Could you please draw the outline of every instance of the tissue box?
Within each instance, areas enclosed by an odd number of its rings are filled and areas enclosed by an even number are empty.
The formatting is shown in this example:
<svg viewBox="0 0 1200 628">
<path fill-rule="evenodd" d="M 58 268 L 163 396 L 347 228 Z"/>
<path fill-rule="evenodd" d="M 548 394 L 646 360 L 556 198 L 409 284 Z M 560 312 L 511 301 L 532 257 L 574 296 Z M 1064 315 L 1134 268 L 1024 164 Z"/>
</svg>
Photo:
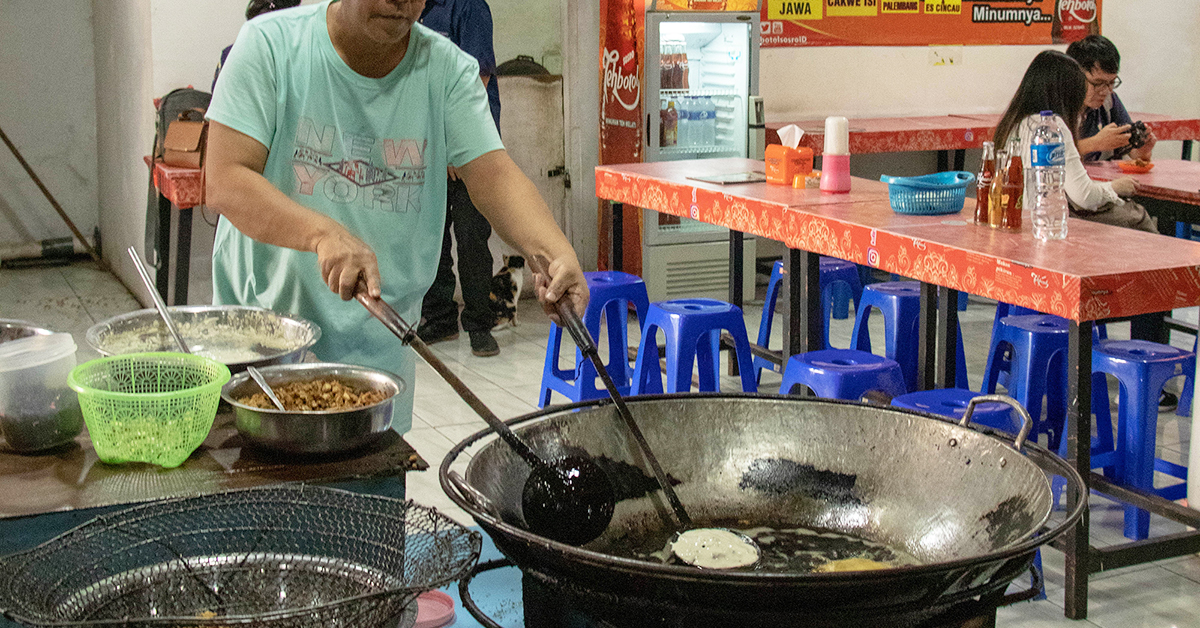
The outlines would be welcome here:
<svg viewBox="0 0 1200 628">
<path fill-rule="evenodd" d="M 813 151 L 806 147 L 792 148 L 774 144 L 766 147 L 765 154 L 765 171 L 767 183 L 792 186 L 797 174 L 806 174 L 812 172 L 813 160 Z"/>
</svg>

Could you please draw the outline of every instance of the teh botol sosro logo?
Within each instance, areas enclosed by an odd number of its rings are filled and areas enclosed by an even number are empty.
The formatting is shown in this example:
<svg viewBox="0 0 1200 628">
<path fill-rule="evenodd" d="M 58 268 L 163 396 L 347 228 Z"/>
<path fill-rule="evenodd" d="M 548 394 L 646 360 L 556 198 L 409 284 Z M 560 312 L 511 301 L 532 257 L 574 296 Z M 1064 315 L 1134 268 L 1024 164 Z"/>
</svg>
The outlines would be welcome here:
<svg viewBox="0 0 1200 628">
<path fill-rule="evenodd" d="M 1059 18 L 1061 19 L 1068 13 L 1076 20 L 1081 23 L 1090 23 L 1096 20 L 1097 12 L 1097 5 L 1096 0 L 1059 0 L 1058 5 Z"/>
<path fill-rule="evenodd" d="M 629 73 L 622 72 L 625 64 L 620 63 L 620 51 L 606 49 L 604 56 L 604 67 L 605 75 L 604 80 L 605 90 L 611 94 L 611 98 L 627 110 L 634 110 L 640 105 L 640 86 L 635 67 L 633 72 Z M 632 49 L 626 57 L 631 57 L 633 53 Z"/>
</svg>

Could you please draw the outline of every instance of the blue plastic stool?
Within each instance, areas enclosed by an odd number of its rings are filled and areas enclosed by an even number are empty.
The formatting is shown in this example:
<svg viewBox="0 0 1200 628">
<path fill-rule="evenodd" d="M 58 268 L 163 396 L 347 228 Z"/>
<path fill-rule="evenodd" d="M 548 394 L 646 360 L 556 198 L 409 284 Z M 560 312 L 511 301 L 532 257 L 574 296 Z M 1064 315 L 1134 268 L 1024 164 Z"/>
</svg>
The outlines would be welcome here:
<svg viewBox="0 0 1200 628">
<path fill-rule="evenodd" d="M 862 296 L 863 288 L 859 277 L 857 265 L 851 262 L 829 257 L 821 257 L 819 263 L 823 309 L 826 318 L 824 348 L 829 348 L 829 326 L 828 322 L 830 318 L 848 318 L 849 301 L 852 297 L 857 312 Z M 781 282 L 786 273 L 782 261 L 776 261 L 773 266 L 765 297 L 756 344 L 764 348 L 768 348 Z M 763 357 L 753 356 L 753 363 L 755 370 L 756 382 L 760 382 L 763 368 L 780 373 L 781 367 Z M 838 289 L 844 286 L 850 293 L 850 298 L 842 299 Z"/>
<path fill-rule="evenodd" d="M 1069 333 L 1069 323 L 1065 319 L 1050 315 L 1020 315 L 1001 318 L 994 327 L 992 351 L 988 358 L 989 370 L 985 372 L 981 392 L 994 393 L 998 384 L 1003 352 L 1010 352 L 1008 395 L 1014 398 L 1026 408 L 1034 422 L 1031 438 L 1036 439 L 1039 434 L 1048 433 L 1050 449 L 1057 449 L 1062 435 L 1066 411 L 1065 392 L 1061 389 L 1065 372 L 1065 355 Z M 1043 396 L 1048 395 L 1052 402 L 1047 405 L 1047 421 L 1042 421 Z M 1061 366 L 1061 373 L 1056 369 L 1052 370 L 1052 366 Z M 1061 399 L 1063 404 L 1056 403 Z"/>
<path fill-rule="evenodd" d="M 984 370 L 985 374 L 991 372 L 994 361 L 997 365 L 999 374 L 998 383 L 1007 388 L 1011 357 L 1008 351 L 996 352 L 997 336 L 1000 320 L 1008 316 L 1031 315 L 1037 315 L 1042 314 L 1035 310 L 1021 306 L 998 302 L 996 307 L 991 335 L 990 345 Z M 1108 338 L 1105 323 L 1095 323 L 1093 327 L 1093 337 L 1094 341 Z"/>
<path fill-rule="evenodd" d="M 819 262 L 820 284 L 824 310 L 828 313 L 828 317 L 841 320 L 849 318 L 849 302 L 853 300 L 856 310 L 861 299 L 863 288 L 858 272 L 857 264 L 836 258 L 821 256 Z"/>
<path fill-rule="evenodd" d="M 958 292 L 957 309 L 960 311 L 965 311 L 968 306 L 968 293 L 961 291 Z M 899 274 L 891 273 L 889 281 L 902 281 L 903 279 Z M 867 269 L 868 275 L 870 271 L 869 267 L 863 267 Z M 862 271 L 860 271 L 860 277 L 863 276 Z M 864 281 L 864 285 L 871 282 Z"/>
<path fill-rule="evenodd" d="M 917 390 L 920 305 L 920 283 L 915 281 L 898 281 L 872 284 L 865 287 L 857 309 L 851 340 L 851 348 L 868 352 L 873 351 L 868 324 L 873 308 L 878 308 L 883 316 L 885 336 L 884 355 L 898 362 L 904 374 L 907 392 Z M 956 386 L 964 388 L 968 387 L 964 346 L 960 327 L 957 332 Z"/>
<path fill-rule="evenodd" d="M 1057 450 L 1065 431 L 1067 377 L 1066 366 L 1066 352 L 1069 335 L 1069 321 L 1056 316 L 1036 314 L 1003 317 L 994 323 L 992 346 L 987 359 L 988 369 L 984 374 L 982 393 L 995 393 L 998 384 L 1004 384 L 1010 396 L 1016 399 L 1027 409 L 1034 421 L 1031 439 L 1043 433 L 1048 434 L 1048 449 Z M 1107 393 L 1107 384 L 1102 374 L 1092 373 L 1092 410 L 1100 437 L 1099 444 L 1093 447 L 1093 454 L 1099 455 L 1113 450 L 1111 438 L 1104 435 L 1113 433 Z M 1094 467 L 1105 466 L 1106 473 L 1111 472 L 1112 462 L 1098 458 Z M 1041 420 L 1043 395 L 1047 399 L 1045 421 Z M 1093 340 L 1098 341 L 1101 331 L 1097 326 L 1093 332 Z M 1003 368 L 1007 368 L 1007 381 L 1002 380 Z"/>
<path fill-rule="evenodd" d="M 1141 340 L 1101 341 L 1093 350 L 1093 372 L 1112 374 L 1120 382 L 1117 449 L 1117 479 L 1122 483 L 1146 491 L 1152 492 L 1172 501 L 1183 498 L 1186 492 L 1186 483 L 1179 483 L 1163 488 L 1153 488 L 1155 470 L 1186 481 L 1188 468 L 1156 458 L 1156 437 L 1159 395 L 1168 379 L 1195 371 L 1195 353 L 1165 345 Z M 1149 512 L 1127 504 L 1125 508 L 1124 533 L 1127 538 L 1140 541 L 1148 536 Z"/>
<path fill-rule="evenodd" d="M 582 318 L 585 326 L 594 338 L 599 338 L 602 317 L 606 317 L 608 336 L 608 358 L 606 369 L 622 394 L 628 394 L 631 387 L 631 372 L 628 356 L 628 304 L 633 304 L 640 324 L 646 320 L 649 304 L 645 284 L 640 277 L 617 271 L 584 272 L 590 293 L 589 305 Z M 595 366 L 576 349 L 574 369 L 560 368 L 559 359 L 564 330 L 551 322 L 538 406 L 543 408 L 549 403 L 554 390 L 576 402 L 607 397 L 608 393 L 603 386 L 597 387 Z"/>
<path fill-rule="evenodd" d="M 635 364 L 631 395 L 664 393 L 660 368 L 660 356 L 657 339 L 658 331 L 662 330 L 666 338 L 667 380 L 665 393 L 690 392 L 693 363 L 699 372 L 699 390 L 703 392 L 719 392 L 719 343 L 721 330 L 728 331 L 734 340 L 734 351 L 744 392 L 756 392 L 757 388 L 752 365 L 750 348 L 742 312 L 737 306 L 717 300 L 696 298 L 657 302 L 650 304 L 642 331 L 642 335 Z"/>
<path fill-rule="evenodd" d="M 956 388 L 949 388 L 911 392 L 894 398 L 891 405 L 959 419 L 964 415 L 968 402 L 980 394 L 966 389 Z M 1014 417 L 1012 408 L 1004 403 L 994 402 L 985 402 L 977 405 L 972 415 L 972 424 L 977 424 L 1015 434 L 1021 429 L 1019 417 Z"/>
<path fill-rule="evenodd" d="M 1188 417 L 1192 416 L 1192 400 L 1194 388 L 1194 371 L 1185 373 L 1186 379 L 1180 395 L 1176 412 L 1177 416 Z M 1196 342 L 1194 341 L 1192 352 L 1196 353 L 1200 340 L 1199 336 Z"/>
<path fill-rule="evenodd" d="M 790 394 L 794 385 L 801 384 L 808 387 L 819 397 L 858 401 L 867 390 L 880 390 L 894 397 L 906 393 L 903 375 L 899 364 L 892 359 L 853 349 L 825 349 L 793 355 L 787 362 L 779 394 Z"/>
<path fill-rule="evenodd" d="M 1008 376 L 1010 369 L 1011 354 L 1007 351 L 996 352 L 997 334 L 1001 320 L 1007 316 L 1030 315 L 1040 314 L 1035 310 L 1002 302 L 997 302 L 993 322 L 987 359 L 984 370 L 985 376 L 992 371 L 993 363 L 997 364 L 999 375 L 998 383 L 1003 386 L 1008 387 Z"/>
</svg>

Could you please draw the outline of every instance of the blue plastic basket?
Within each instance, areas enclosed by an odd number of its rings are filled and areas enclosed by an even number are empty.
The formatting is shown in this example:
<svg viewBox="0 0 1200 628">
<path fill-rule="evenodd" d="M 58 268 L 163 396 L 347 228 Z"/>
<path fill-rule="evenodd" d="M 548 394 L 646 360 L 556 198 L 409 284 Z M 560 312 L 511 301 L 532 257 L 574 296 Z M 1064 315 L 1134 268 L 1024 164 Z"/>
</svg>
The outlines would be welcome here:
<svg viewBox="0 0 1200 628">
<path fill-rule="evenodd" d="M 957 213 L 964 207 L 966 189 L 975 179 L 975 175 L 969 172 L 959 171 L 951 171 L 913 177 L 896 177 L 885 175 L 880 177 L 881 181 L 888 183 L 890 204 L 895 213 L 911 215 L 937 215 Z"/>
</svg>

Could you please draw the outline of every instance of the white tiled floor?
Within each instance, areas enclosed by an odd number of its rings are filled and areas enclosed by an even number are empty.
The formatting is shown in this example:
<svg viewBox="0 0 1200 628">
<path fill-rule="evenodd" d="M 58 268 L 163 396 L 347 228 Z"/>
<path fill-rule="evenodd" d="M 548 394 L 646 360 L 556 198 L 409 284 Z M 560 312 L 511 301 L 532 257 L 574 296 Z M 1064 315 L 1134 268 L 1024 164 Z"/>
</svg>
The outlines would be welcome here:
<svg viewBox="0 0 1200 628">
<path fill-rule="evenodd" d="M 1048 599 L 1000 609 L 998 623 L 1003 626 L 1100 626 L 1104 628 L 1200 628 L 1200 557 L 1193 555 L 1094 575 L 1090 581 L 1091 600 L 1088 620 L 1073 623 L 1063 617 L 1063 554 L 1053 550 L 1044 552 Z M 76 262 L 68 266 L 17 270 L 0 269 L 0 318 L 20 319 L 75 335 L 81 361 L 97 357 L 82 338 L 87 328 L 98 321 L 141 307 L 118 281 L 89 262 Z M 548 321 L 535 302 L 521 302 L 520 326 L 495 333 L 502 352 L 497 358 L 472 357 L 465 333 L 456 341 L 434 345 L 435 351 L 499 417 L 506 419 L 535 411 L 547 339 Z M 467 523 L 473 522 L 440 491 L 436 469 L 450 448 L 485 425 L 428 366 L 418 366 L 413 428 L 405 437 L 431 465 L 430 471 L 407 474 L 408 496 Z M 972 386 L 978 388 L 993 315 L 991 303 L 973 299 L 967 311 L 960 313 Z M 1122 542 L 1122 508 L 1095 495 L 1091 501 L 1092 545 L 1101 546 Z M 1158 440 L 1162 456 L 1186 463 L 1191 420 L 1166 413 L 1160 415 Z M 850 321 L 842 320 L 833 323 L 830 335 L 835 346 L 848 346 Z M 1154 516 L 1151 535 L 1181 532 L 1184 527 Z M 761 306 L 746 307 L 747 328 L 756 334 Z M 768 374 L 763 377 L 764 391 L 778 385 L 779 375 Z M 1171 342 L 1190 350 L 1192 339 L 1176 335 Z M 1195 321 L 1195 309 L 1175 314 Z M 1115 325 L 1109 335 L 1120 338 L 1124 330 Z M 734 381 L 725 377 L 726 390 L 736 389 Z M 879 338 L 878 317 L 872 317 Z M 773 347 L 780 341 L 777 328 Z M 1170 386 L 1178 391 L 1178 380 Z"/>
</svg>

